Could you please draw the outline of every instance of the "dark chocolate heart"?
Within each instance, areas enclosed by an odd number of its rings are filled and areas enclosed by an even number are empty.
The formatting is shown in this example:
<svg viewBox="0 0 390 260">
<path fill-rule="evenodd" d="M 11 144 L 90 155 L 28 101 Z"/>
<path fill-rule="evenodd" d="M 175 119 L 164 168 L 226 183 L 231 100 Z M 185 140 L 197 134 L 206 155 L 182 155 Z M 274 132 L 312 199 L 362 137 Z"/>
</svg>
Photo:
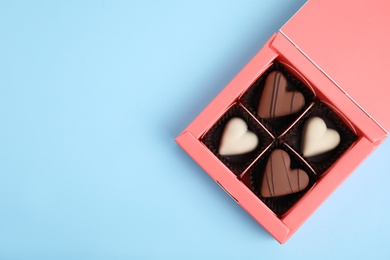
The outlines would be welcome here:
<svg viewBox="0 0 390 260">
<path fill-rule="evenodd" d="M 280 149 L 275 149 L 271 154 L 268 160 L 265 170 L 262 183 L 261 190 L 261 196 L 266 197 L 274 197 L 286 195 L 298 192 L 304 190 L 308 186 L 309 182 L 309 178 L 307 174 L 304 170 L 300 169 L 290 169 L 290 158 L 288 154 L 284 151 Z"/>
<path fill-rule="evenodd" d="M 288 83 L 286 79 L 282 73 L 278 71 L 275 71 L 270 73 L 267 77 L 257 110 L 259 117 L 264 118 L 273 118 L 277 117 L 286 116 L 297 112 L 303 108 L 305 104 L 305 100 L 303 94 L 297 91 L 288 91 L 287 88 Z"/>
</svg>

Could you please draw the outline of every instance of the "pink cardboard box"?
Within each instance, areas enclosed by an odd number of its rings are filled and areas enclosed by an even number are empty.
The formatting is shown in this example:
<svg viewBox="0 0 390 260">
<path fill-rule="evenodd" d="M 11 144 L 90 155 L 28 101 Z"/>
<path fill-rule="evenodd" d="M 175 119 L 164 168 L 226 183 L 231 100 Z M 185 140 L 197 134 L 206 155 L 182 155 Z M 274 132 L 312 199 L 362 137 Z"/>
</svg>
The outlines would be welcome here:
<svg viewBox="0 0 390 260">
<path fill-rule="evenodd" d="M 390 50 L 390 36 L 386 33 L 390 24 L 390 2 L 381 0 L 364 1 L 310 0 L 279 30 L 223 90 L 175 140 L 218 184 L 280 243 L 285 243 L 305 221 L 355 169 L 364 159 L 384 141 L 390 128 L 390 118 L 387 114 L 390 90 L 383 78 L 389 71 Z M 320 177 L 315 176 L 313 183 L 280 214 L 272 207 L 276 203 L 263 198 L 255 191 L 253 181 L 261 172 L 255 172 L 255 168 L 267 163 L 265 158 L 276 146 L 276 142 L 287 144 L 298 161 L 312 169 L 316 167 L 316 163 L 310 163 L 290 141 L 293 131 L 299 131 L 299 127 L 308 115 L 317 109 L 320 103 L 325 105 L 355 137 L 323 171 Z M 300 113 L 281 131 L 273 131 L 245 102 L 244 98 L 267 71 L 278 63 L 302 84 L 314 95 Z M 248 162 L 238 171 L 212 149 L 203 140 L 218 124 L 224 125 L 224 118 L 233 106 L 239 106 L 250 122 L 255 122 L 269 138 Z"/>
</svg>

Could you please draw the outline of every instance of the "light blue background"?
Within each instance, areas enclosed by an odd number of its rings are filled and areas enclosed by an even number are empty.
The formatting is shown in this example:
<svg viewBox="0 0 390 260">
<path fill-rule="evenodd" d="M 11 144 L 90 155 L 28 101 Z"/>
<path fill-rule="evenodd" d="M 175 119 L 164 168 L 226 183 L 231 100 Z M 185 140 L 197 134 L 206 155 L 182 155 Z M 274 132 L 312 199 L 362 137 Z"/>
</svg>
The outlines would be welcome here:
<svg viewBox="0 0 390 260">
<path fill-rule="evenodd" d="M 241 69 L 279 27 L 301 7 L 305 1 L 177 1 L 0 1 L 0 259 L 290 259 L 390 259 L 389 245 L 390 143 L 386 142 L 326 201 L 285 245 L 281 246 L 217 185 L 174 143 L 174 139 Z"/>
</svg>

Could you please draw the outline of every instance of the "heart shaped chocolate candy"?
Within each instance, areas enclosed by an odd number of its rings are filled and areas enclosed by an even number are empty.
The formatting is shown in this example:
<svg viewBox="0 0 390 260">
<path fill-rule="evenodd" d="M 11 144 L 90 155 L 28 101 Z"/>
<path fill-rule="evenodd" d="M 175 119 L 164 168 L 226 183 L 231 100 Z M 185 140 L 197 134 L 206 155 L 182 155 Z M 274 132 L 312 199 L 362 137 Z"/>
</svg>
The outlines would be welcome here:
<svg viewBox="0 0 390 260">
<path fill-rule="evenodd" d="M 245 121 L 240 118 L 236 117 L 229 120 L 224 129 L 221 140 L 218 153 L 223 156 L 244 154 L 252 151 L 257 147 L 258 143 L 258 139 L 257 135 L 252 132 L 248 130 L 248 127 Z"/>
<path fill-rule="evenodd" d="M 303 94 L 297 91 L 287 91 L 287 81 L 283 74 L 279 71 L 275 71 L 270 73 L 267 77 L 258 107 L 257 114 L 262 118 L 272 118 L 284 116 L 292 114 L 297 112 L 303 108 L 305 104 L 305 100 Z"/>
<path fill-rule="evenodd" d="M 280 149 L 275 149 L 271 154 L 268 160 L 265 170 L 261 187 L 261 196 L 266 197 L 274 197 L 286 195 L 298 192 L 304 190 L 308 186 L 309 182 L 309 178 L 307 174 L 304 170 L 300 169 L 290 169 L 290 158 L 288 154 L 284 151 Z"/>
<path fill-rule="evenodd" d="M 301 148 L 302 146 L 302 152 L 304 157 L 309 157 L 321 154 L 329 151 L 335 148 L 340 142 L 340 135 L 336 130 L 332 129 L 328 129 L 324 120 L 319 117 L 310 117 L 305 123 L 303 130 L 302 143 Z"/>
</svg>

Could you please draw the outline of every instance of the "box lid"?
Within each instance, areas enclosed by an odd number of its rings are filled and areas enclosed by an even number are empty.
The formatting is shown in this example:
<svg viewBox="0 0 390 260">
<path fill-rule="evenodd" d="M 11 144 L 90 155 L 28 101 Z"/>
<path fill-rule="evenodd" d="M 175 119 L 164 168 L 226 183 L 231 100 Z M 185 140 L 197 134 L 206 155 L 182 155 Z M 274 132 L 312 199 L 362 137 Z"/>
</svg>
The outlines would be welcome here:
<svg viewBox="0 0 390 260">
<path fill-rule="evenodd" d="M 319 69 L 386 132 L 390 130 L 389 102 L 390 96 L 390 80 L 386 78 L 390 73 L 390 36 L 387 31 L 390 24 L 390 1 L 376 0 L 371 1 L 365 0 L 348 1 L 332 0 L 309 0 L 279 31 L 293 44 Z"/>
</svg>

